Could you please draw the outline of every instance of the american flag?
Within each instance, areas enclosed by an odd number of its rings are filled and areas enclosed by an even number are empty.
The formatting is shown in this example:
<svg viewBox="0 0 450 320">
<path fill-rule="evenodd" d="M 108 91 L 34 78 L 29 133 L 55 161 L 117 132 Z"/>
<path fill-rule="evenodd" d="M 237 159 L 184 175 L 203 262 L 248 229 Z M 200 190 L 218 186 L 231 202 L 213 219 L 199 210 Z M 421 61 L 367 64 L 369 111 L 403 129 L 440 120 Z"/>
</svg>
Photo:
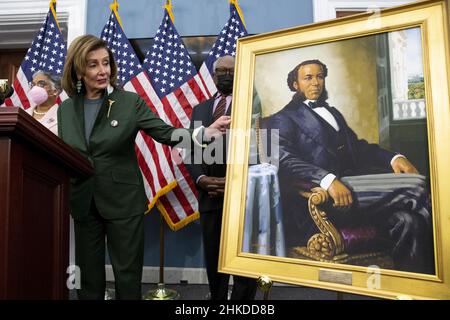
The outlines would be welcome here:
<svg viewBox="0 0 450 320">
<path fill-rule="evenodd" d="M 124 86 L 143 71 L 142 66 L 134 50 L 124 32 L 121 26 L 120 18 L 115 7 L 113 7 L 108 21 L 105 25 L 100 36 L 106 43 L 113 53 L 118 69 L 118 81 L 117 85 Z"/>
<path fill-rule="evenodd" d="M 48 72 L 57 76 L 62 76 L 63 69 L 66 55 L 66 45 L 59 27 L 56 16 L 56 0 L 51 0 L 46 19 L 32 43 L 19 69 L 13 84 L 14 94 L 10 98 L 5 100 L 5 105 L 21 107 L 25 109 L 29 108 L 33 102 L 28 98 L 27 94 L 29 90 L 29 84 L 32 80 L 33 74 L 39 70 Z M 64 92 L 59 95 L 60 101 L 67 98 L 67 96 Z"/>
<path fill-rule="evenodd" d="M 217 58 L 227 55 L 235 56 L 238 38 L 246 36 L 247 32 L 242 13 L 237 0 L 230 0 L 230 15 L 229 19 L 219 34 L 209 53 L 207 58 L 200 68 L 199 73 L 208 93 L 208 97 L 212 96 L 216 93 L 217 89 L 213 81 L 213 65 Z"/>
<path fill-rule="evenodd" d="M 189 127 L 193 107 L 204 101 L 207 96 L 206 92 L 188 53 L 173 23 L 171 5 L 167 4 L 165 8 L 163 20 L 154 38 L 154 44 L 146 54 L 143 64 L 149 75 L 154 92 L 149 98 L 153 101 L 157 100 L 161 102 L 157 111 L 168 123 L 176 127 Z M 198 209 L 197 192 L 194 182 L 190 176 L 177 150 L 172 149 L 172 169 L 178 185 L 166 194 L 160 197 L 157 206 L 164 215 L 171 229 L 177 229 L 183 226 L 199 217 Z"/>
<path fill-rule="evenodd" d="M 197 208 L 196 191 L 189 175 L 183 165 L 177 165 L 173 156 L 177 156 L 179 152 L 174 152 L 170 147 L 160 144 L 141 131 L 137 136 L 135 148 L 139 164 L 144 180 L 144 185 L 149 204 L 149 209 L 156 205 L 163 215 L 168 224 L 173 230 L 177 230 L 198 217 Z M 180 123 L 173 120 L 174 111 L 168 110 L 167 100 L 161 100 L 157 92 L 161 92 L 161 88 L 154 88 L 149 76 L 139 62 L 137 56 L 123 30 L 117 10 L 118 5 L 114 2 L 111 6 L 111 14 L 101 34 L 101 38 L 107 42 L 109 47 L 113 52 L 119 68 L 118 80 L 125 90 L 138 93 L 155 113 L 167 123 L 173 125 L 183 127 Z M 189 124 L 189 119 L 183 119 L 183 123 Z M 173 189 L 172 195 L 164 196 Z M 185 208 L 190 208 L 186 212 Z"/>
</svg>

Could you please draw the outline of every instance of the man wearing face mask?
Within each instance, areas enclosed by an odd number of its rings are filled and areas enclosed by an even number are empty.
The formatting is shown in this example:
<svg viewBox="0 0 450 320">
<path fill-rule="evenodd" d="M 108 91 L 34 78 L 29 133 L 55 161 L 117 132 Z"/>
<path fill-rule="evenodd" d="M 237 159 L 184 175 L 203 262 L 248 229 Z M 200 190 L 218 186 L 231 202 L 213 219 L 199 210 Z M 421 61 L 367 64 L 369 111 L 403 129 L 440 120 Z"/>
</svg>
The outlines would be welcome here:
<svg viewBox="0 0 450 320">
<path fill-rule="evenodd" d="M 198 188 L 199 194 L 199 207 L 206 267 L 211 296 L 211 300 L 227 300 L 229 275 L 217 272 L 218 264 L 224 195 L 226 167 L 226 144 L 221 141 L 216 141 L 218 148 L 212 153 L 207 150 L 211 145 L 205 149 L 197 145 L 191 155 L 191 164 L 186 165 Z M 208 126 L 221 116 L 230 116 L 231 110 L 235 58 L 231 56 L 224 56 L 217 59 L 213 66 L 214 74 L 213 79 L 218 91 L 212 98 L 200 104 L 193 109 L 190 127 L 194 129 L 202 125 Z M 233 276 L 234 284 L 231 296 L 231 300 L 254 299 L 256 291 L 256 280 L 249 278 Z M 201 163 L 196 163 L 197 159 L 201 159 Z M 209 161 L 206 159 L 212 156 Z"/>
<path fill-rule="evenodd" d="M 58 134 L 57 125 L 57 113 L 58 105 L 56 102 L 57 98 L 62 91 L 59 79 L 47 72 L 41 71 L 37 71 L 33 76 L 32 81 L 30 84 L 31 90 L 28 92 L 28 96 L 35 105 L 27 109 L 26 112 L 28 113 L 52 132 L 57 135 Z"/>
</svg>

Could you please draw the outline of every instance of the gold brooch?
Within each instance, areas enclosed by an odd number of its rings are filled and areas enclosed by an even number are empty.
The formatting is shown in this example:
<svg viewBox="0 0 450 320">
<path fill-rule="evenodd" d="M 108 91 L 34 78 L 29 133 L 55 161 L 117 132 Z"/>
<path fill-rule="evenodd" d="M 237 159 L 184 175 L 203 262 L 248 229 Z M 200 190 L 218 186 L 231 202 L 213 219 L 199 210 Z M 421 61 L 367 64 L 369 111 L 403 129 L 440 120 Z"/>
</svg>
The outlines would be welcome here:
<svg viewBox="0 0 450 320">
<path fill-rule="evenodd" d="M 107 116 L 107 118 L 109 118 L 112 104 L 116 101 L 109 99 L 108 98 L 109 106 Z"/>
</svg>

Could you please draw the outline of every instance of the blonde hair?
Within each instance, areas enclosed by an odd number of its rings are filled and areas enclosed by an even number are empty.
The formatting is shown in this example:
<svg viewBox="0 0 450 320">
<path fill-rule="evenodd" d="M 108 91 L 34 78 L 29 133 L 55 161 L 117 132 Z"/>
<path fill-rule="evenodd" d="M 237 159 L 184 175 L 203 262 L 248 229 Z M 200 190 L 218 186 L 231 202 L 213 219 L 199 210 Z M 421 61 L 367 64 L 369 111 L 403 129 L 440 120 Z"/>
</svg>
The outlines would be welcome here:
<svg viewBox="0 0 450 320">
<path fill-rule="evenodd" d="M 111 86 L 116 87 L 117 77 L 117 66 L 112 51 L 108 48 L 106 43 L 103 40 L 92 35 L 84 35 L 75 38 L 68 49 L 62 79 L 62 86 L 63 88 L 69 96 L 73 96 L 76 92 L 76 84 L 78 80 L 78 75 L 82 77 L 85 73 L 87 65 L 87 55 L 92 51 L 103 48 L 109 53 L 109 61 L 111 70 L 110 81 Z"/>
</svg>

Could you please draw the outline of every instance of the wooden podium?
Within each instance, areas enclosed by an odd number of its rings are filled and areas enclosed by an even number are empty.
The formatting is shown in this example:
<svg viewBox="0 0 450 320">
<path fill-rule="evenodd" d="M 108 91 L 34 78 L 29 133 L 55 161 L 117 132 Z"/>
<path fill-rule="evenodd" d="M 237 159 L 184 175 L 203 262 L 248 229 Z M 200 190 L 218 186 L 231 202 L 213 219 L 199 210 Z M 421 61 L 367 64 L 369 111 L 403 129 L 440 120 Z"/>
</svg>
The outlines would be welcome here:
<svg viewBox="0 0 450 320">
<path fill-rule="evenodd" d="M 87 176 L 93 174 L 93 169 L 87 160 L 20 108 L 1 107 L 0 112 L 0 299 L 68 299 L 68 289 L 66 283 L 69 276 L 67 269 L 69 265 L 69 187 L 70 176 Z"/>
</svg>

